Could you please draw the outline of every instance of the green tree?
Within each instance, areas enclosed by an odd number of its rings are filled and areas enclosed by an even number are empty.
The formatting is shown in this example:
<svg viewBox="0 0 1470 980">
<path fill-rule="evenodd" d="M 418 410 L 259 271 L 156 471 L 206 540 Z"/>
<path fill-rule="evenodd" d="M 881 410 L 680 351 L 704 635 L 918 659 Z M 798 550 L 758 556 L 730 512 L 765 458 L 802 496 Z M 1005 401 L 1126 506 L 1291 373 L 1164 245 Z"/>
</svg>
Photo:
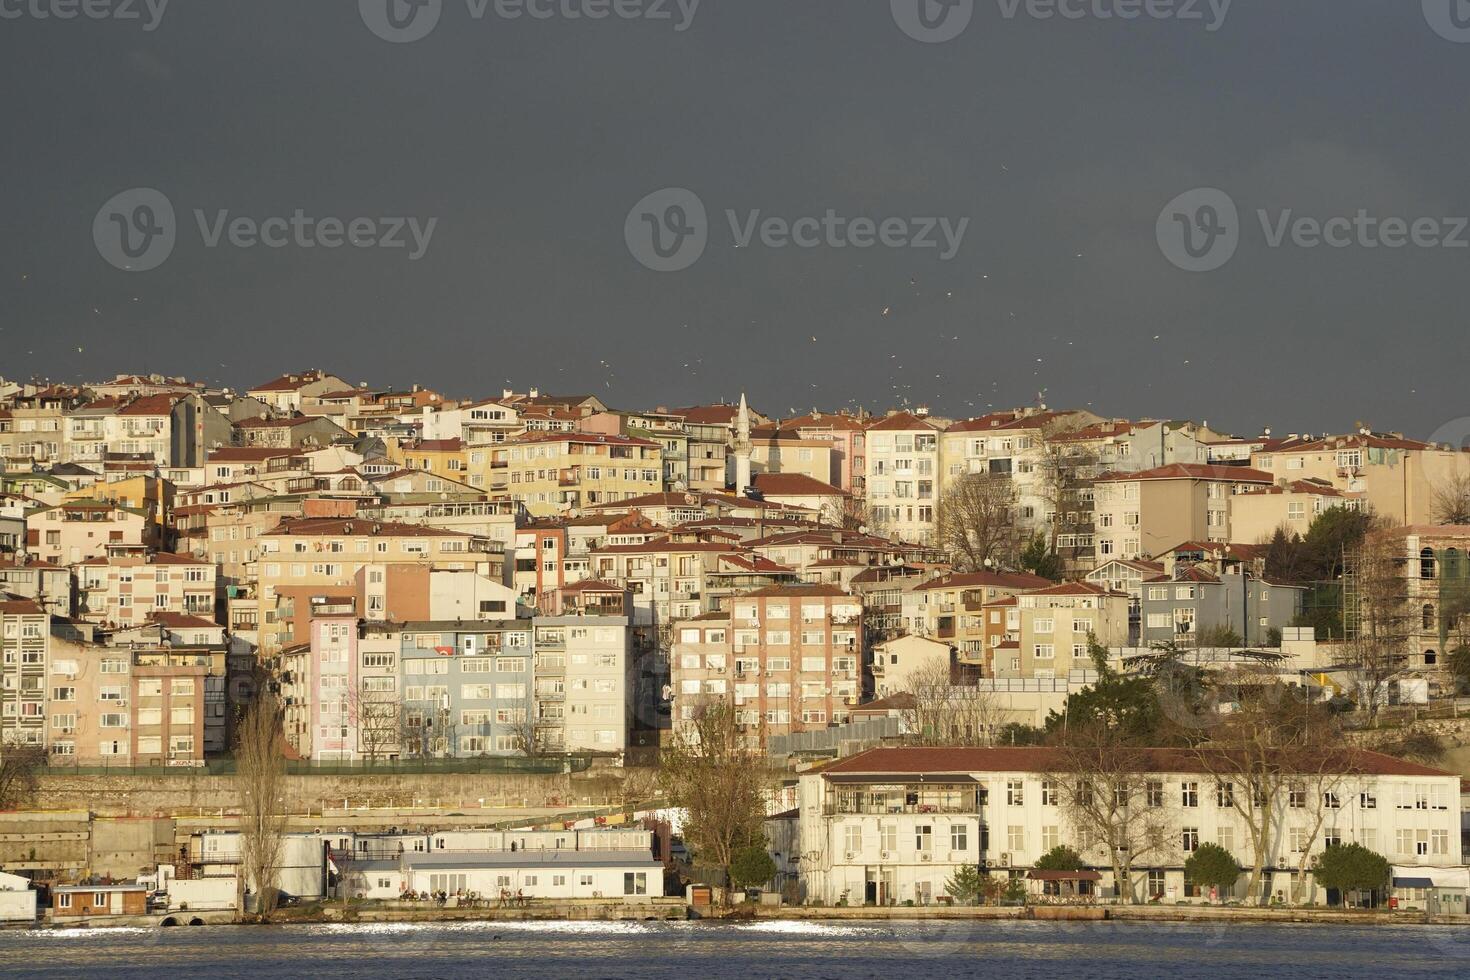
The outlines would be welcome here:
<svg viewBox="0 0 1470 980">
<path fill-rule="evenodd" d="M 1308 564 L 1305 544 L 1299 534 L 1289 534 L 1285 528 L 1278 527 L 1268 544 L 1265 561 L 1265 575 L 1268 580 L 1285 584 L 1305 584 L 1303 578 L 1307 571 Z"/>
<path fill-rule="evenodd" d="M 1046 722 L 1046 729 L 1053 740 L 1064 741 L 1070 729 L 1086 730 L 1099 729 L 1110 731 L 1118 743 L 1138 745 L 1156 745 L 1168 742 L 1166 720 L 1159 701 L 1154 678 L 1143 674 L 1125 676 L 1112 669 L 1107 660 L 1107 651 L 1093 637 L 1089 637 L 1089 652 L 1098 675 L 1096 683 L 1068 696 L 1064 712 L 1051 711 Z"/>
<path fill-rule="evenodd" d="M 1239 632 L 1228 626 L 1219 624 L 1204 627 L 1197 633 L 1197 645 L 1202 648 L 1237 648 L 1244 645 L 1244 641 Z"/>
<path fill-rule="evenodd" d="M 1384 857 L 1356 843 L 1328 847 L 1314 860 L 1313 871 L 1317 883 L 1326 888 L 1336 890 L 1343 894 L 1355 891 L 1378 891 L 1388 884 L 1391 869 L 1389 863 Z"/>
<path fill-rule="evenodd" d="M 975 865 L 962 865 L 956 869 L 955 874 L 946 882 L 946 892 L 960 905 L 976 905 L 985 891 L 984 877 Z"/>
<path fill-rule="evenodd" d="M 1085 866 L 1080 854 L 1073 849 L 1065 845 L 1058 845 L 1037 859 L 1034 865 L 1035 869 L 1046 871 L 1078 871 L 1083 870 Z"/>
<path fill-rule="evenodd" d="M 1204 843 L 1186 860 L 1184 868 L 1186 881 L 1198 888 L 1208 889 L 1215 888 L 1222 894 L 1232 890 L 1242 873 L 1236 858 L 1223 847 L 1213 843 Z"/>
<path fill-rule="evenodd" d="M 1052 550 L 1044 533 L 1038 533 L 1029 542 L 1018 558 L 1018 563 L 1022 569 L 1040 577 L 1059 582 L 1062 577 L 1062 568 L 1061 559 Z"/>
<path fill-rule="evenodd" d="M 763 843 L 754 843 L 736 852 L 730 867 L 730 873 L 732 880 L 737 887 L 747 888 L 763 886 L 774 878 L 777 870 L 775 864 Z"/>
<path fill-rule="evenodd" d="M 1334 506 L 1324 511 L 1313 520 L 1305 537 L 1306 565 L 1303 570 L 1307 581 L 1335 581 L 1342 577 L 1344 556 L 1358 550 L 1373 521 L 1371 514 Z"/>
</svg>

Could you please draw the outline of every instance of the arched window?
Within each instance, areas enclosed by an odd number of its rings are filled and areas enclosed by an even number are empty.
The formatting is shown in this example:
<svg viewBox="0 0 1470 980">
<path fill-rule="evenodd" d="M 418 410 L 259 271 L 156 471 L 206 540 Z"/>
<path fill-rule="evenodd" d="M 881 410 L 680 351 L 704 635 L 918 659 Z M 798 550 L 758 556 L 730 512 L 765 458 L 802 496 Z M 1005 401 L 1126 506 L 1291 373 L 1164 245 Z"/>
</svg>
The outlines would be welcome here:
<svg viewBox="0 0 1470 980">
<path fill-rule="evenodd" d="M 1424 664 L 1427 666 L 1433 666 L 1437 664 L 1437 653 L 1433 650 L 1426 650 L 1424 653 Z"/>
<path fill-rule="evenodd" d="M 1435 555 L 1433 549 L 1429 548 L 1424 548 L 1421 552 L 1421 579 L 1430 580 L 1436 578 L 1435 559 Z"/>
<path fill-rule="evenodd" d="M 1423 607 L 1422 612 L 1422 627 L 1425 631 L 1434 629 L 1436 621 L 1435 609 L 1434 605 L 1430 603 L 1426 603 Z"/>
</svg>

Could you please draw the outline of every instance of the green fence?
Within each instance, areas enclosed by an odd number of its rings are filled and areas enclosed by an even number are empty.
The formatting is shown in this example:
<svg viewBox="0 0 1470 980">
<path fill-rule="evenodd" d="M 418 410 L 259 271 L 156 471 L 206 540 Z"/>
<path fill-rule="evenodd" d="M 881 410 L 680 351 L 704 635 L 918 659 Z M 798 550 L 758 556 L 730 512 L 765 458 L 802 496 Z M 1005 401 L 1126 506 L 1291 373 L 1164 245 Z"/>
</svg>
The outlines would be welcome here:
<svg viewBox="0 0 1470 980">
<path fill-rule="evenodd" d="M 287 775 L 326 775 L 349 776 L 447 774 L 557 774 L 583 772 L 591 768 L 592 758 L 589 754 L 539 757 L 484 757 L 356 762 L 325 760 L 301 760 L 285 762 Z M 236 762 L 231 757 L 208 759 L 203 766 L 132 766 L 124 765 L 48 766 L 42 775 L 195 776 L 233 775 L 236 771 Z"/>
</svg>

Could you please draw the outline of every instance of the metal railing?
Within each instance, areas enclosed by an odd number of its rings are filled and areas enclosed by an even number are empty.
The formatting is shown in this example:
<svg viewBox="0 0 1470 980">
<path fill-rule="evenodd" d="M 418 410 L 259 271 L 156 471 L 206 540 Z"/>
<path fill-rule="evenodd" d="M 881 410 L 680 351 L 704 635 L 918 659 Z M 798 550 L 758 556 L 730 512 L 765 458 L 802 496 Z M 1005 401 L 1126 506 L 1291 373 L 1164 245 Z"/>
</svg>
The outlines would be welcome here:
<svg viewBox="0 0 1470 980">
<path fill-rule="evenodd" d="M 287 775 L 382 775 L 405 774 L 553 774 L 584 772 L 591 768 L 592 756 L 580 754 L 536 757 L 506 756 L 363 761 L 319 760 L 292 760 L 284 763 Z M 105 764 L 85 765 L 49 765 L 42 775 L 113 775 L 122 776 L 145 775 L 214 776 L 234 774 L 238 769 L 234 758 L 220 757 L 205 760 L 202 765 L 188 766 Z"/>
</svg>

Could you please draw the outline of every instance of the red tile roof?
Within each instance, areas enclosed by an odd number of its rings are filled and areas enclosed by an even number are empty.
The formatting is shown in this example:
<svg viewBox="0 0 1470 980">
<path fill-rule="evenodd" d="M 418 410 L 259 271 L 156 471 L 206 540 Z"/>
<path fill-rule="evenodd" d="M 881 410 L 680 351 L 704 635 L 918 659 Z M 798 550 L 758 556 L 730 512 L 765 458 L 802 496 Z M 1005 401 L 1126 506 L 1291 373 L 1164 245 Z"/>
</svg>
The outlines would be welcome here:
<svg viewBox="0 0 1470 980">
<path fill-rule="evenodd" d="M 1027 573 L 1020 573 L 984 571 L 980 572 L 952 574 L 936 578 L 916 586 L 914 590 L 929 590 L 979 588 L 995 588 L 1028 591 L 1047 589 L 1057 584 L 1050 580 Z"/>
<path fill-rule="evenodd" d="M 929 417 L 921 416 L 906 411 L 896 413 L 874 422 L 867 426 L 868 431 L 906 431 L 926 429 L 938 431 L 942 427 Z"/>
<path fill-rule="evenodd" d="M 1108 473 L 1097 477 L 1097 482 L 1122 481 L 1122 482 L 1182 479 L 1219 481 L 1223 482 L 1272 484 L 1276 480 L 1272 474 L 1251 468 L 1215 464 L 1175 463 L 1144 471 L 1129 473 Z"/>
<path fill-rule="evenodd" d="M 804 474 L 796 473 L 765 473 L 753 476 L 754 487 L 764 496 L 831 497 L 847 497 L 847 493 L 839 488 Z"/>
<path fill-rule="evenodd" d="M 1065 753 L 1053 747 L 1002 747 L 980 748 L 958 747 L 894 747 L 873 749 L 838 761 L 823 770 L 824 775 L 844 773 L 883 775 L 964 774 L 983 772 L 1046 772 L 1066 767 Z M 1343 770 L 1373 775 L 1414 776 L 1452 776 L 1449 772 L 1367 750 L 1344 750 Z M 1143 771 L 1165 773 L 1196 773 L 1204 769 L 1194 750 L 1151 748 L 1138 750 Z"/>
</svg>

